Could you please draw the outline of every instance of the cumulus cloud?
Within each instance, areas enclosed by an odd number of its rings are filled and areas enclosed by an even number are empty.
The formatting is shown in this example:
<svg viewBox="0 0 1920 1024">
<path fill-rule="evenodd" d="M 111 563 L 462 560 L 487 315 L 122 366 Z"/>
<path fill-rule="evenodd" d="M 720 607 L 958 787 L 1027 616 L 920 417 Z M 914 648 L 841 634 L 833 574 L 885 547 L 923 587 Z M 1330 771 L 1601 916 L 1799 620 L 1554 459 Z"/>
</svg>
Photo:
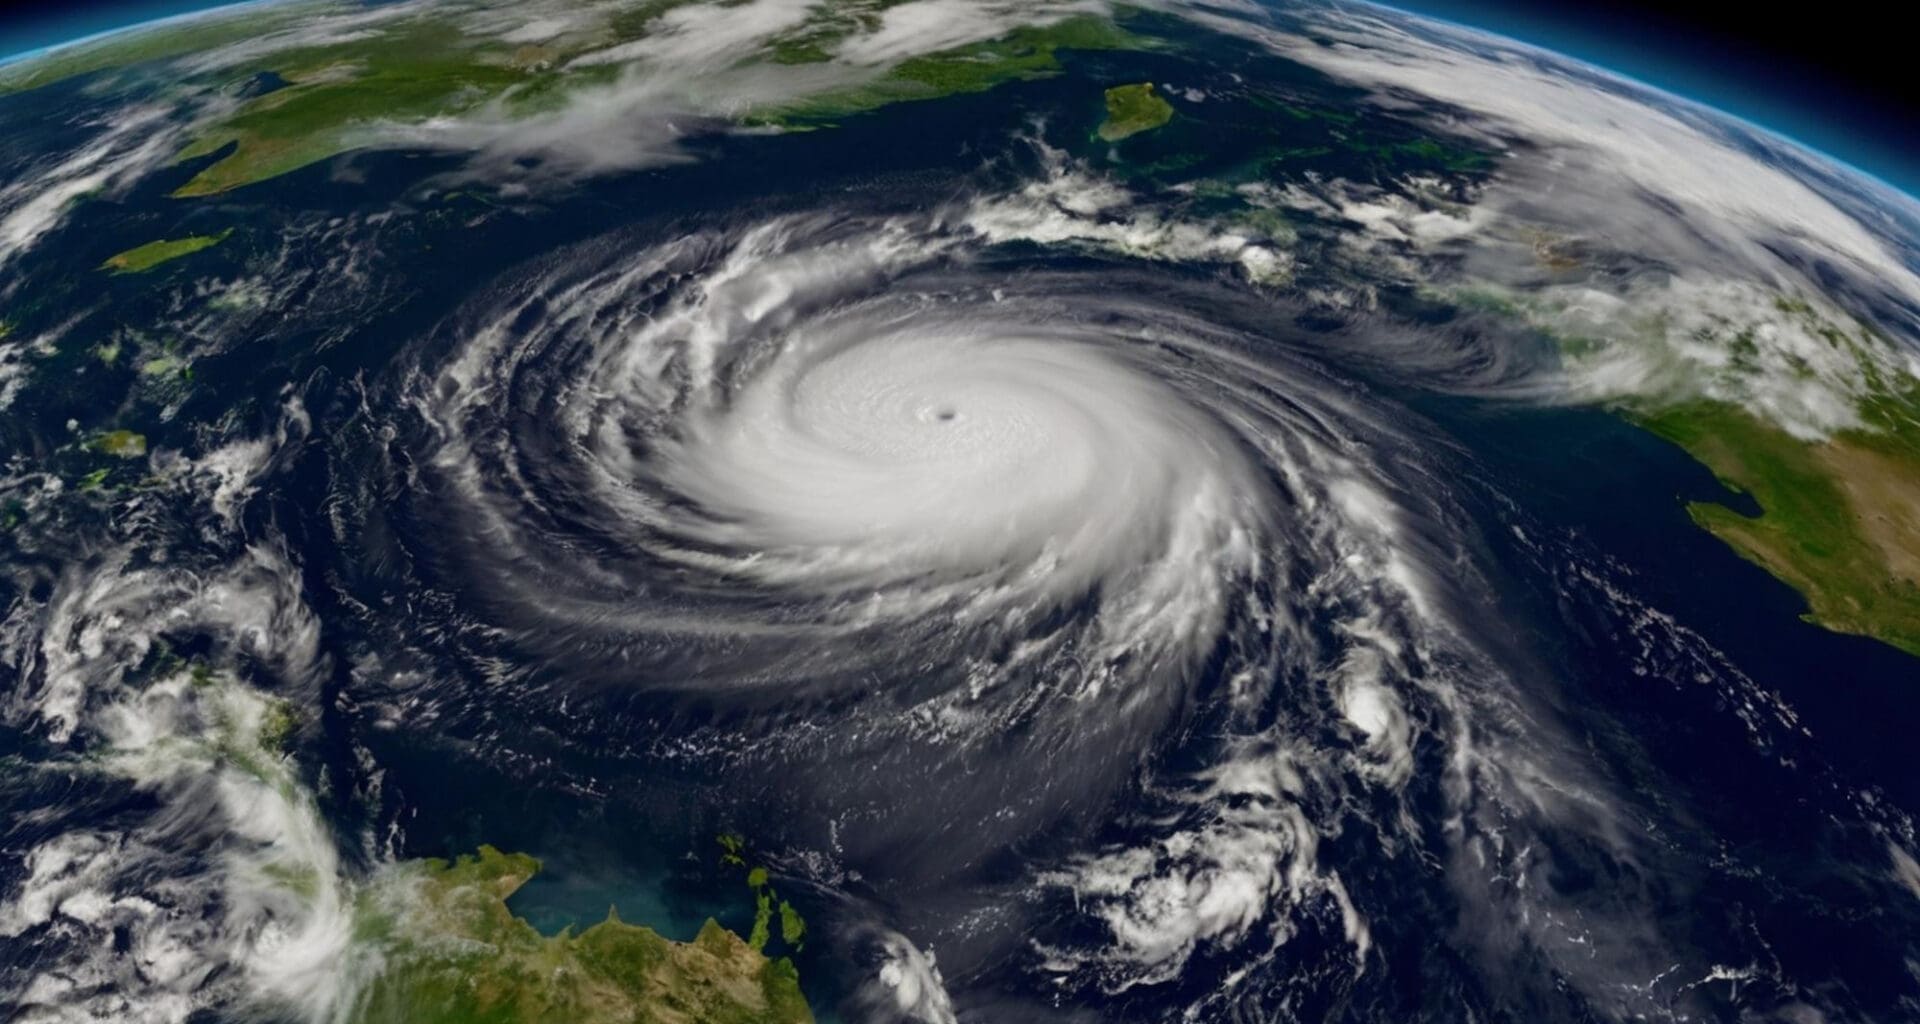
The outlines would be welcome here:
<svg viewBox="0 0 1920 1024">
<path fill-rule="evenodd" d="M 1154 260 L 1220 263 L 1237 266 L 1252 280 L 1271 284 L 1286 280 L 1292 268 L 1292 256 L 1278 239 L 1236 226 L 1184 218 L 1168 210 L 1157 210 L 1119 185 L 1069 165 L 1063 152 L 1035 143 L 1047 166 L 1046 176 L 1013 193 L 982 196 L 959 216 L 962 223 L 985 240 L 997 243 L 1023 241 L 1046 245 L 1065 245 Z"/>
</svg>

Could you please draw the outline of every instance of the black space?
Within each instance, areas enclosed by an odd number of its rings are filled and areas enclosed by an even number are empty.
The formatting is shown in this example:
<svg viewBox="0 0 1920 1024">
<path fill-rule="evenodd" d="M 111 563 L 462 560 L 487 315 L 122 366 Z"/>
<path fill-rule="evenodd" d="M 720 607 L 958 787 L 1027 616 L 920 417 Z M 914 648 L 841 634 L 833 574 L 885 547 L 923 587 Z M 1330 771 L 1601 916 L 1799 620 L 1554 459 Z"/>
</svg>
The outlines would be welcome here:
<svg viewBox="0 0 1920 1024">
<path fill-rule="evenodd" d="M 1401 0 L 1401 5 L 1444 15 L 1466 23 L 1522 35 L 1589 33 L 1610 37 L 1604 42 L 1713 64 L 1787 98 L 1799 93 L 1823 94 L 1876 108 L 1882 118 L 1904 116 L 1909 133 L 1920 137 L 1920 43 L 1910 27 L 1920 8 L 1884 0 L 1832 0 L 1805 6 L 1714 0 Z M 0 17 L 33 21 L 70 19 L 85 9 L 109 16 L 122 13 L 131 19 L 199 5 L 189 0 L 0 0 Z"/>
<path fill-rule="evenodd" d="M 1670 63 L 1675 74 L 1723 80 L 1731 91 L 1750 90 L 1761 106 L 1792 106 L 1831 111 L 1844 120 L 1862 119 L 1902 133 L 1884 142 L 1905 150 L 1920 144 L 1920 44 L 1910 26 L 1920 9 L 1910 4 L 1833 0 L 1812 4 L 1731 3 L 1724 0 L 1396 0 L 1390 3 L 1535 42 L 1552 49 L 1599 49 L 1605 52 L 1590 56 L 1605 67 L 1634 62 L 1642 72 Z"/>
<path fill-rule="evenodd" d="M 1743 11 L 1723 3 L 1639 4 L 1626 8 L 1653 29 L 1662 28 L 1662 19 L 1677 21 L 1675 35 L 1724 40 L 1731 61 L 1757 81 L 1777 76 L 1788 89 L 1799 83 L 1826 90 L 1865 105 L 1880 105 L 1884 116 L 1904 115 L 1907 136 L 1899 141 L 1905 146 L 1920 142 L 1920 56 L 1920 47 L 1907 19 L 1920 13 L 1920 9 L 1885 3 L 1872 4 L 1843 0 L 1806 6 L 1789 16 L 1784 5 L 1767 14 L 1766 5 L 1747 5 Z"/>
<path fill-rule="evenodd" d="M 1397 6 L 1506 35 L 1599 64 L 1744 117 L 1887 176 L 1911 191 L 1920 188 L 1920 40 L 1910 28 L 1920 6 L 1883 0 L 1841 0 L 1789 5 L 1723 0 L 1391 0 Z M 0 39 L 27 26 L 133 23 L 195 7 L 216 6 L 214 0 L 0 0 Z"/>
</svg>

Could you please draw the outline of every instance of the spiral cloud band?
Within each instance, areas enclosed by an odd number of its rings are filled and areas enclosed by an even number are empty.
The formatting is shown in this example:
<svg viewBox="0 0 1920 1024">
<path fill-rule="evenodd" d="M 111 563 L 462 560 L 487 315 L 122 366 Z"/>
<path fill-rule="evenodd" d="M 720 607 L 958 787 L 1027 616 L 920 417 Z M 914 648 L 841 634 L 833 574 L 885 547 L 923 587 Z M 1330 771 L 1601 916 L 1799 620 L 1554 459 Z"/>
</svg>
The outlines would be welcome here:
<svg viewBox="0 0 1920 1024">
<path fill-rule="evenodd" d="M 881 1024 L 1226 1021 L 1894 1019 L 1920 996 L 1920 867 L 1896 723 L 1920 714 L 1906 653 L 1834 630 L 1904 640 L 1900 468 L 1912 463 L 1920 223 L 1881 186 L 1758 130 L 1557 56 L 1364 5 L 1031 2 L 552 4 L 297 4 L 217 45 L 196 20 L 172 59 L 143 30 L 132 63 L 0 93 L 16 186 L 0 187 L 0 307 L 0 398 L 12 454 L 0 481 L 0 837 L 0 1019 L 339 1023 L 433 1013 L 457 989 L 492 1007 L 677 1007 L 751 969 L 769 1013 Z M 634 969 L 624 928 L 597 929 L 610 903 L 675 946 Z M 54 69 L 127 54 L 109 39 L 18 64 Z M 718 954 L 715 929 L 740 933 L 726 977 L 669 965 Z"/>
<path fill-rule="evenodd" d="M 1581 961 L 1572 922 L 1623 913 L 1539 879 L 1515 890 L 1491 864 L 1524 836 L 1569 828 L 1608 856 L 1634 856 L 1600 790 L 1472 608 L 1488 601 L 1451 457 L 1407 410 L 1334 372 L 1324 345 L 1391 352 L 1394 339 L 1288 332 L 1274 297 L 1230 267 L 1217 276 L 1151 274 L 1091 257 L 1084 266 L 1024 261 L 1017 241 L 972 227 L 972 211 L 1022 200 L 991 197 L 929 214 L 781 215 L 642 245 L 617 235 L 562 253 L 492 290 L 419 343 L 393 397 L 403 412 L 386 430 L 420 460 L 390 467 L 404 558 L 431 587 L 456 589 L 475 616 L 453 641 L 506 687 L 435 708 L 490 730 L 505 706 L 578 752 L 682 764 L 756 804 L 794 807 L 784 839 L 957 905 L 917 918 L 863 905 L 837 881 L 847 944 L 872 940 L 874 1005 L 903 1000 L 902 1018 L 941 1019 L 940 977 L 1014 965 L 1095 991 L 1174 982 L 1195 957 L 1249 957 L 1308 932 L 1321 974 L 1358 976 L 1381 927 L 1329 843 L 1365 833 L 1379 849 L 1424 849 L 1439 841 L 1414 824 L 1439 805 L 1458 826 L 1442 854 L 1512 942 L 1566 950 L 1568 971 L 1594 992 L 1666 955 L 1656 942 L 1618 962 Z M 1006 850 L 1063 833 L 1079 838 L 1008 873 Z M 576 699 L 623 710 L 604 726 L 576 716 Z M 1419 858 L 1376 869 L 1418 886 Z M 1141 797 L 1117 818 L 1098 815 L 1132 785 Z M 1104 933 L 1100 943 L 1063 941 L 1076 928 Z"/>
<path fill-rule="evenodd" d="M 1358 737 L 1333 791 L 1370 779 L 1394 789 L 1407 779 L 1416 722 L 1427 645 L 1448 645 L 1438 564 L 1452 556 L 1426 538 L 1446 514 L 1396 482 L 1431 472 L 1388 412 L 1351 403 L 1313 360 L 1236 328 L 1218 290 L 1115 295 L 1115 275 L 1023 268 L 961 228 L 902 218 L 831 222 L 791 218 L 633 253 L 616 241 L 555 263 L 449 327 L 440 369 L 425 359 L 410 399 L 436 440 L 434 502 L 472 525 L 434 542 L 439 563 L 481 580 L 501 627 L 571 670 L 716 698 L 837 703 L 841 720 L 817 713 L 799 744 L 831 759 L 889 764 L 945 796 L 942 848 L 915 870 L 948 873 L 1002 842 L 1000 824 L 1032 829 L 1104 798 L 1165 729 L 1206 717 L 1227 737 L 1200 778 L 1168 788 L 1170 807 L 1235 806 L 1168 846 L 1164 837 L 1034 879 L 1040 891 L 1066 885 L 1114 928 L 1119 961 L 1084 969 L 1166 975 L 1204 944 L 1236 944 L 1277 904 L 1324 904 L 1347 942 L 1364 947 L 1365 930 L 1333 874 L 1318 869 L 1298 763 L 1326 770 L 1334 753 L 1282 738 L 1296 731 Z M 825 800 L 884 807 L 865 834 L 925 832 L 926 822 L 865 780 L 792 765 L 782 779 Z M 1258 679 L 1344 680 L 1338 693 L 1300 702 Z M 1229 680 L 1224 705 L 1196 699 L 1206 676 Z M 986 754 L 1003 783 L 977 785 Z"/>
<path fill-rule="evenodd" d="M 1205 1019 L 1262 1013 L 1359 989 L 1388 951 L 1416 948 L 1470 906 L 1490 957 L 1545 956 L 1565 986 L 1626 1016 L 1655 1002 L 1621 980 L 1717 970 L 1662 930 L 1677 862 L 1632 827 L 1617 786 L 1580 754 L 1524 648 L 1490 615 L 1485 495 L 1470 463 L 1393 397 L 1391 324 L 1295 331 L 1286 299 L 1235 259 L 1176 269 L 1118 257 L 1096 231 L 1071 260 L 1025 251 L 1008 210 L 1049 198 L 1000 190 L 914 214 L 849 206 L 836 217 L 776 213 L 679 232 L 658 223 L 580 244 L 509 272 L 355 388 L 361 401 L 327 432 L 327 523 L 350 556 L 308 576 L 277 555 L 231 584 L 181 571 L 152 593 L 116 569 L 124 606 L 63 589 L 61 633 L 145 650 L 183 622 L 173 594 L 206 591 L 208 630 L 304 695 L 352 681 L 330 705 L 397 737 L 440 736 L 661 830 L 679 851 L 750 815 L 757 843 L 792 852 L 781 886 L 813 888 L 808 926 L 858 971 L 849 999 L 874 1021 L 955 1021 L 981 993 L 1053 990 L 1087 1002 L 1153 990 Z M 276 999 L 325 973 L 332 1006 L 349 1006 L 379 958 L 349 941 L 358 881 L 317 837 L 319 808 L 280 774 L 229 777 L 221 822 L 274 809 L 279 829 L 210 873 L 186 857 L 131 861 L 54 845 L 34 861 L 34 892 L 56 892 L 70 863 L 208 879 L 192 904 L 272 907 L 312 956 L 279 957 L 257 914 L 231 914 L 220 958 L 193 962 Z M 1561 592 L 1601 604 L 1676 675 L 1726 676 L 1699 644 L 1585 567 Z M 276 706 L 181 676 L 164 693 L 186 723 L 203 702 L 260 735 Z M 317 577 L 368 639 L 336 673 L 302 597 Z M 119 692 L 96 658 L 49 675 L 47 717 L 84 726 L 83 694 Z M 281 443 L 227 453 L 236 465 L 303 450 L 308 407 L 290 401 Z M 171 761 L 115 762 L 142 785 L 197 801 Z M 1600 890 L 1578 884 L 1584 865 L 1652 864 Z M 139 750 L 137 716 L 115 708 L 92 726 Z M 1433 358 L 1462 377 L 1485 368 L 1466 339 Z M 341 884 L 296 894 L 274 880 L 309 870 Z M 222 522 L 240 481 L 208 472 Z M 1730 688 L 1760 736 L 1773 710 Z M 30 927 L 47 915 L 23 903 L 0 927 Z M 77 942 L 72 956 L 103 977 L 115 970 Z M 275 626 L 236 612 L 284 605 Z M 1592 933 L 1642 936 L 1595 952 Z M 199 747 L 233 742 L 209 726 Z"/>
<path fill-rule="evenodd" d="M 851 630 L 943 612 L 966 624 L 1003 628 L 1093 601 L 1093 651 L 1158 660 L 1201 654 L 1221 633 L 1232 587 L 1271 572 L 1278 489 L 1260 462 L 1289 454 L 1248 429 L 1271 421 L 1253 371 L 1189 333 L 1177 337 L 1124 303 L 1108 303 L 1100 320 L 1045 293 L 1063 282 L 1035 281 L 1030 294 L 981 287 L 945 268 L 953 241 L 910 244 L 903 226 L 882 224 L 862 238 L 801 239 L 809 225 L 786 223 L 754 231 L 669 295 L 655 292 L 707 239 L 588 280 L 545 285 L 479 335 L 433 390 L 425 410 L 450 441 L 440 460 L 513 546 L 543 544 L 527 513 L 551 514 L 541 495 L 564 492 L 611 545 L 701 575 L 678 599 L 718 599 L 766 585 L 807 602 L 808 629 Z M 501 400 L 552 402 L 551 422 L 498 419 Z M 706 622 L 759 630 L 767 619 L 757 611 Z M 487 481 L 538 479 L 543 487 L 502 492 Z M 533 306 L 543 310 L 529 340 L 515 337 Z M 582 566 L 583 579 L 613 572 L 615 565 Z M 1181 363 L 1172 375 L 1148 366 L 1152 360 Z M 1240 407 L 1213 408 L 1238 393 Z"/>
</svg>

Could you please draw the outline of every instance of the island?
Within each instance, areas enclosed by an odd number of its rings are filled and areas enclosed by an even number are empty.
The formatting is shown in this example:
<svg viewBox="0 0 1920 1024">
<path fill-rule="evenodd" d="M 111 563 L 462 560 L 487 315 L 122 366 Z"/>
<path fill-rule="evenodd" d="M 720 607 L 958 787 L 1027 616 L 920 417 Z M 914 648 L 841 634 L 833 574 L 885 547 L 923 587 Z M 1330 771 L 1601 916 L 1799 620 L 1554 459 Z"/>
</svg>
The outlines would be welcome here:
<svg viewBox="0 0 1920 1024">
<path fill-rule="evenodd" d="M 1163 126 L 1171 120 L 1174 112 L 1172 106 L 1156 92 L 1153 83 L 1137 83 L 1110 88 L 1105 91 L 1106 118 L 1096 132 L 1103 141 L 1115 142 Z"/>
<path fill-rule="evenodd" d="M 160 240 L 144 244 L 109 257 L 99 268 L 117 274 L 143 273 L 163 264 L 209 248 L 223 242 L 231 233 L 230 229 L 217 235 L 196 235 L 170 240 Z"/>
</svg>

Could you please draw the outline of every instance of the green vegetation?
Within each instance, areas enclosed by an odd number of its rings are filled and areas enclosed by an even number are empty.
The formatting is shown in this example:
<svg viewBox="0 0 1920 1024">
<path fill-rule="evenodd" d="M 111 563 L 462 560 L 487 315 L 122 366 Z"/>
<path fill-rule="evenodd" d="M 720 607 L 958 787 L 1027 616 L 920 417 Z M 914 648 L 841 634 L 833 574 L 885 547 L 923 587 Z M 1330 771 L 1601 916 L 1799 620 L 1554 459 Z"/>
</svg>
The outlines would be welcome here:
<svg viewBox="0 0 1920 1024">
<path fill-rule="evenodd" d="M 258 724 L 258 743 L 261 749 L 275 753 L 285 752 L 299 721 L 292 704 L 282 700 L 272 700 Z"/>
<path fill-rule="evenodd" d="M 892 103 L 984 91 L 1008 82 L 1049 76 L 1060 71 L 1059 52 L 1069 50 L 1099 51 L 1143 48 L 1146 43 L 1105 17 L 1079 14 L 1048 25 L 1016 28 L 1002 37 L 904 60 L 875 82 L 756 112 L 746 119 L 751 123 L 805 127 L 880 108 Z"/>
<path fill-rule="evenodd" d="M 479 44 L 446 19 L 412 19 L 392 25 L 372 39 L 284 51 L 248 71 L 274 71 L 289 85 L 249 100 L 179 153 L 180 161 L 220 156 L 174 193 L 178 196 L 210 195 L 284 174 L 365 144 L 362 133 L 378 122 L 411 122 L 468 111 L 516 86 L 524 86 L 547 74 L 543 62 L 517 63 L 513 47 Z"/>
<path fill-rule="evenodd" d="M 214 246 L 225 240 L 232 233 L 230 229 L 217 235 L 204 235 L 190 236 L 179 239 L 154 241 L 114 255 L 102 263 L 100 268 L 117 274 L 142 273 L 168 262 Z"/>
<path fill-rule="evenodd" d="M 797 952 L 803 948 L 806 926 L 803 917 L 792 903 L 781 898 L 770 883 L 770 873 L 764 866 L 752 866 L 746 871 L 746 883 L 755 895 L 755 916 L 747 944 L 757 951 L 763 951 L 774 935 L 773 926 L 777 911 L 780 939 L 788 949 Z M 736 835 L 724 834 L 716 838 L 722 850 L 721 863 L 728 866 L 747 868 L 744 839 Z"/>
<path fill-rule="evenodd" d="M 1356 140 L 1349 143 L 1349 149 L 1396 166 L 1407 164 L 1436 167 L 1454 173 L 1466 173 L 1484 171 L 1491 168 L 1493 161 L 1488 154 L 1463 147 L 1450 145 L 1430 137 L 1410 140 L 1371 143 Z"/>
<path fill-rule="evenodd" d="M 181 161 L 212 160 L 173 194 L 184 197 L 216 194 L 281 175 L 374 142 L 379 131 L 490 108 L 507 117 L 552 110 L 579 88 L 614 81 L 617 64 L 567 65 L 577 57 L 646 36 L 653 18 L 686 0 L 656 0 L 615 14 L 601 30 L 532 47 L 510 45 L 466 32 L 444 17 L 410 17 L 382 27 L 374 37 L 282 51 L 235 70 L 248 75 L 272 72 L 287 85 L 248 100 L 201 132 L 178 156 Z M 1000 83 L 1058 71 L 1058 50 L 1130 47 L 1138 44 L 1105 18 L 1082 14 L 1046 26 L 1016 28 L 1001 38 L 902 61 L 871 83 L 745 114 L 748 123 L 804 127 L 894 102 L 984 90 Z M 764 55 L 777 64 L 822 62 L 847 34 L 876 26 L 888 0 L 829 6 Z"/>
<path fill-rule="evenodd" d="M 143 457 L 147 451 L 147 439 L 142 434 L 127 430 L 116 430 L 98 435 L 89 442 L 89 447 L 96 451 L 109 455 L 122 458 L 134 458 Z"/>
<path fill-rule="evenodd" d="M 388 15 L 367 18 L 352 5 L 314 2 L 235 16 L 215 15 L 113 36 L 0 67 L 0 93 L 32 89 L 83 74 L 213 52 L 283 33 L 284 44 L 248 54 L 242 45 L 231 49 L 232 63 L 185 73 L 188 87 L 215 86 L 242 97 L 198 129 L 177 160 L 205 162 L 174 194 L 181 197 L 208 196 L 265 180 L 361 147 L 383 144 L 393 131 L 436 119 L 477 114 L 509 118 L 551 111 L 581 88 L 612 83 L 620 73 L 620 61 L 573 63 L 649 36 L 661 15 L 693 0 L 643 0 L 604 12 L 537 46 L 511 43 L 466 24 L 459 11 L 392 9 Z M 814 86 L 796 85 L 796 95 L 827 93 L 746 112 L 745 122 L 803 127 L 895 102 L 984 90 L 1000 83 L 1054 73 L 1062 49 L 1114 49 L 1141 45 L 1106 17 L 1083 14 L 871 70 L 872 82 L 846 87 L 847 74 L 818 78 Z M 825 62 L 849 37 L 880 27 L 885 11 L 900 0 L 845 0 L 816 7 L 804 23 L 768 45 L 760 57 L 778 66 Z M 192 251 L 141 249 L 109 260 L 110 269 L 128 273 Z M 354 14 L 360 22 L 351 33 L 290 32 L 334 14 Z M 278 86 L 264 91 L 244 87 L 260 79 Z"/>
<path fill-rule="evenodd" d="M 82 75 L 136 66 L 144 63 L 209 52 L 221 46 L 258 39 L 271 32 L 285 29 L 325 9 L 326 5 L 314 3 L 288 3 L 265 8 L 254 6 L 242 18 L 216 12 L 109 35 L 102 39 L 65 46 L 39 57 L 31 57 L 0 65 L 0 95 L 30 90 Z"/>
<path fill-rule="evenodd" d="M 1174 112 L 1172 106 L 1156 92 L 1152 83 L 1138 83 L 1110 88 L 1105 91 L 1106 120 L 1099 126 L 1098 137 L 1106 141 L 1113 142 L 1162 126 L 1170 121 Z"/>
<path fill-rule="evenodd" d="M 747 943 L 752 948 L 757 951 L 764 950 L 771 937 L 770 929 L 772 908 L 772 895 L 763 888 L 756 893 L 756 916 Z"/>
<path fill-rule="evenodd" d="M 819 4 L 810 10 L 805 21 L 795 30 L 786 34 L 770 47 L 767 56 L 776 63 L 787 64 L 823 63 L 831 59 L 833 51 L 850 36 L 878 28 L 885 10 L 908 0 L 840 0 L 840 2 Z"/>
<path fill-rule="evenodd" d="M 361 900 L 363 938 L 384 938 L 386 968 L 357 1002 L 351 1019 L 369 1024 L 405 1021 L 414 1024 L 467 1024 L 563 1021 L 585 1024 L 805 1024 L 813 1019 L 789 959 L 772 960 L 710 919 L 691 943 L 672 942 L 647 928 L 621 922 L 616 912 L 581 933 L 546 937 L 509 910 L 504 901 L 540 869 L 536 859 L 483 846 L 476 855 L 409 864 L 401 877 L 368 892 Z"/>
<path fill-rule="evenodd" d="M 894 82 L 919 85 L 926 95 L 937 96 L 982 91 L 1005 82 L 1048 75 L 1059 70 L 1058 52 L 1064 50 L 1109 50 L 1137 48 L 1141 42 L 1101 16 L 1081 15 L 1043 26 L 1019 28 L 997 39 L 913 58 L 897 66 L 889 77 Z"/>
<path fill-rule="evenodd" d="M 145 378 L 160 378 L 178 375 L 190 375 L 190 368 L 179 358 L 169 355 L 163 355 L 144 361 L 139 368 L 139 373 Z"/>
<path fill-rule="evenodd" d="M 1421 125 L 1369 104 L 1332 107 L 1309 104 L 1286 92 L 1256 90 L 1246 98 L 1249 105 L 1270 116 L 1245 127 L 1248 132 L 1266 134 L 1276 144 L 1264 154 L 1262 177 L 1286 177 L 1297 172 L 1298 164 L 1330 157 L 1355 160 L 1379 181 L 1400 180 L 1411 172 L 1438 172 L 1449 175 L 1479 175 L 1494 168 L 1498 154 L 1474 147 L 1469 141 L 1419 134 L 1432 125 Z M 1351 177 L 1359 168 L 1349 168 L 1341 172 Z"/>
<path fill-rule="evenodd" d="M 782 941 L 797 950 L 803 948 L 806 926 L 804 920 L 792 903 L 782 900 L 779 904 Z"/>
<path fill-rule="evenodd" d="M 4 340 L 10 336 L 14 330 L 14 326 L 8 321 L 0 318 L 0 340 Z"/>
<path fill-rule="evenodd" d="M 1514 318 L 1546 333 L 1568 366 L 1577 368 L 1624 345 L 1666 370 L 1614 404 L 1626 418 L 1673 442 L 1759 506 L 1760 514 L 1751 517 L 1716 503 L 1689 504 L 1691 518 L 1746 558 L 1796 589 L 1808 603 L 1807 620 L 1839 632 L 1869 636 L 1920 656 L 1920 383 L 1905 372 L 1896 349 L 1872 330 L 1797 296 L 1773 296 L 1746 309 L 1681 316 L 1656 304 L 1619 322 L 1596 325 L 1582 321 L 1564 334 L 1560 306 L 1518 293 L 1484 287 L 1452 289 L 1445 298 L 1457 307 Z M 1864 426 L 1810 441 L 1760 413 L 1783 386 L 1808 388 L 1850 401 Z M 1536 257 L 1549 266 L 1570 259 L 1546 236 L 1535 241 Z M 1707 363 L 1684 352 L 1704 346 L 1724 352 L 1726 359 Z M 1808 342 L 1829 347 L 1829 353 L 1808 352 Z"/>
<path fill-rule="evenodd" d="M 211 675 L 204 684 L 197 673 L 191 678 L 196 685 L 209 687 L 204 706 L 209 710 L 208 752 L 222 764 L 249 777 L 273 791 L 291 806 L 301 803 L 301 788 L 288 755 L 289 742 L 298 722 L 295 707 L 285 700 L 244 689 L 239 685 L 221 686 L 227 680 Z M 294 888 L 319 886 L 318 872 L 312 863 L 291 858 L 268 866 L 279 873 L 280 879 Z"/>
<path fill-rule="evenodd" d="M 1694 503 L 1688 507 L 1694 521 L 1731 545 L 1738 553 L 1794 587 L 1808 600 L 1808 620 L 1840 632 L 1872 636 L 1920 656 L 1920 449 L 1909 435 L 1852 431 L 1817 444 L 1804 441 L 1734 405 L 1718 402 L 1696 402 L 1631 416 L 1637 422 L 1677 444 L 1714 471 L 1723 482 L 1751 496 L 1764 512 L 1752 519 L 1718 504 Z"/>
</svg>

